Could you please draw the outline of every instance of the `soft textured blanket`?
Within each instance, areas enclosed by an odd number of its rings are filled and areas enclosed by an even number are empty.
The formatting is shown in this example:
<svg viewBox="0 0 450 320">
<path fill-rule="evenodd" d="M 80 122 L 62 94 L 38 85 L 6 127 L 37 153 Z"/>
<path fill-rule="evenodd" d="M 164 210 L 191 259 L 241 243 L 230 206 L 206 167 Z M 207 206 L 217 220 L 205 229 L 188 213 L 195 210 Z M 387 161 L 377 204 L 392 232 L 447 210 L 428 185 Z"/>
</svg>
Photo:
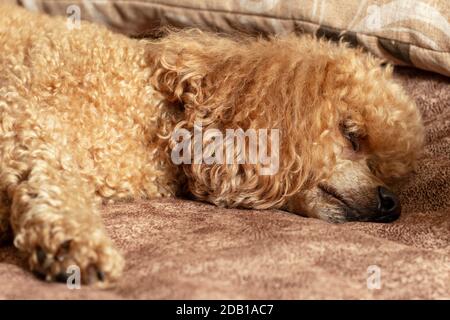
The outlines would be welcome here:
<svg viewBox="0 0 450 320">
<path fill-rule="evenodd" d="M 104 219 L 110 234 L 126 257 L 127 264 L 124 276 L 114 289 L 104 290 L 83 287 L 79 290 L 69 290 L 65 284 L 49 284 L 38 280 L 24 268 L 24 262 L 13 247 L 0 248 L 0 298 L 7 299 L 53 298 L 118 299 L 126 298 L 153 299 L 199 298 L 210 299 L 278 299 L 348 298 L 367 299 L 450 298 L 450 82 L 448 78 L 407 69 L 398 69 L 397 76 L 415 99 L 422 112 L 427 130 L 426 147 L 416 175 L 397 188 L 403 203 L 403 216 L 393 224 L 351 223 L 336 225 L 279 211 L 229 210 L 191 201 L 171 199 L 109 205 L 104 208 Z"/>
</svg>

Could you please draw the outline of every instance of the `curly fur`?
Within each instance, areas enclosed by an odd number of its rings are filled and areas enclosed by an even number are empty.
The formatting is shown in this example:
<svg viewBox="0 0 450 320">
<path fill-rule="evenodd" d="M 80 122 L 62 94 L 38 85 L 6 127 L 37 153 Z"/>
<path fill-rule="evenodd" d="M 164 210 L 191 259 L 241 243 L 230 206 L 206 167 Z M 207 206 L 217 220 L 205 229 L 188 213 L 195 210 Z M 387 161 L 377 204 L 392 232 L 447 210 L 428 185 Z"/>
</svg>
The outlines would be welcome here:
<svg viewBox="0 0 450 320">
<path fill-rule="evenodd" d="M 376 214 L 374 188 L 411 171 L 423 140 L 423 130 L 419 114 L 414 104 L 391 78 L 391 67 L 381 68 L 380 61 L 357 50 L 305 36 L 288 35 L 266 39 L 221 36 L 194 30 L 171 32 L 157 41 L 133 40 L 88 23 L 82 23 L 81 29 L 67 30 L 64 18 L 52 18 L 7 6 L 1 8 L 0 39 L 0 239 L 12 229 L 15 245 L 28 255 L 31 269 L 49 280 L 64 279 L 65 270 L 73 263 L 81 267 L 84 282 L 117 280 L 123 267 L 123 260 L 106 234 L 99 215 L 99 201 L 174 196 L 187 189 L 194 197 L 222 206 L 263 209 L 277 208 L 334 221 L 363 220 Z M 280 166 L 275 175 L 259 175 L 259 165 L 249 164 L 213 165 L 197 164 L 175 166 L 169 157 L 173 144 L 169 136 L 177 127 L 192 130 L 195 122 L 201 122 L 204 129 L 281 128 Z M 360 139 L 361 151 L 355 153 L 342 133 L 342 128 Z M 331 188 L 339 197 L 329 197 Z"/>
</svg>

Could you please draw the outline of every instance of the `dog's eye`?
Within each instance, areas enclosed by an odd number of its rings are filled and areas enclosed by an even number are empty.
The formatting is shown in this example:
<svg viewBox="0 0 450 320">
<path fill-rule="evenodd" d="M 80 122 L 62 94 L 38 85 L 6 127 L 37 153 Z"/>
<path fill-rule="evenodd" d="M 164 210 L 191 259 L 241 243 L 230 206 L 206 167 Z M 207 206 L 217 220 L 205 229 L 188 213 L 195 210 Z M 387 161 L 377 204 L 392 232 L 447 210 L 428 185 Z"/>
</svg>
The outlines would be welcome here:
<svg viewBox="0 0 450 320">
<path fill-rule="evenodd" d="M 351 128 L 349 124 L 345 122 L 344 122 L 340 124 L 340 128 L 343 135 L 351 144 L 352 148 L 356 153 L 360 150 L 360 138 L 358 134 L 355 130 L 351 130 Z"/>
<path fill-rule="evenodd" d="M 358 137 L 355 133 L 352 132 L 344 134 L 344 136 L 351 144 L 354 151 L 357 152 L 360 150 L 360 142 Z"/>
</svg>

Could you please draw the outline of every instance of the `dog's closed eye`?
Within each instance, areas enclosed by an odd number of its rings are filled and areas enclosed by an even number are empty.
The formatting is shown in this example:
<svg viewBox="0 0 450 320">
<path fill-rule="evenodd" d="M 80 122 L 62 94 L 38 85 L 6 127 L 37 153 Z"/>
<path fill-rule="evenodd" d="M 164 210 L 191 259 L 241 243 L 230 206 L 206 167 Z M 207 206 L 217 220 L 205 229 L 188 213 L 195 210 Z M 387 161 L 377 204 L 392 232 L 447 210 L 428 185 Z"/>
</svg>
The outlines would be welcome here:
<svg viewBox="0 0 450 320">
<path fill-rule="evenodd" d="M 364 137 L 364 136 L 357 126 L 349 120 L 348 120 L 341 122 L 340 127 L 342 134 L 350 143 L 354 151 L 357 152 L 361 150 L 361 142 Z"/>
<path fill-rule="evenodd" d="M 356 152 L 358 152 L 360 149 L 360 141 L 358 137 L 355 133 L 351 132 L 343 135 L 351 143 L 352 147 L 352 149 Z"/>
</svg>

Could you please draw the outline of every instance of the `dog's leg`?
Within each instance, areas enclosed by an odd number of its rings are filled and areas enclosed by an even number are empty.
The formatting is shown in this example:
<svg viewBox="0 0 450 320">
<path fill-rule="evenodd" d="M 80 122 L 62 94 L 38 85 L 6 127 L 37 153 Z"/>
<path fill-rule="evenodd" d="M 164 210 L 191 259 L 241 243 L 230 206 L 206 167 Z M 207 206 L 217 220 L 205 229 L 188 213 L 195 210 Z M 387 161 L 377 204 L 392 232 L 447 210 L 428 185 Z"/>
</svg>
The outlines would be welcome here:
<svg viewBox="0 0 450 320">
<path fill-rule="evenodd" d="M 104 230 L 93 188 L 83 181 L 69 157 L 52 144 L 36 144 L 31 151 L 27 150 L 17 151 L 7 164 L 3 163 L 3 167 L 1 181 L 11 202 L 11 223 L 14 234 L 14 243 L 17 248 L 27 254 L 31 270 L 47 280 L 53 280 L 64 281 L 67 277 L 67 269 L 72 266 L 73 270 L 80 270 L 82 283 L 91 283 L 100 281 L 109 282 L 119 276 L 123 267 L 123 260 Z"/>
</svg>

